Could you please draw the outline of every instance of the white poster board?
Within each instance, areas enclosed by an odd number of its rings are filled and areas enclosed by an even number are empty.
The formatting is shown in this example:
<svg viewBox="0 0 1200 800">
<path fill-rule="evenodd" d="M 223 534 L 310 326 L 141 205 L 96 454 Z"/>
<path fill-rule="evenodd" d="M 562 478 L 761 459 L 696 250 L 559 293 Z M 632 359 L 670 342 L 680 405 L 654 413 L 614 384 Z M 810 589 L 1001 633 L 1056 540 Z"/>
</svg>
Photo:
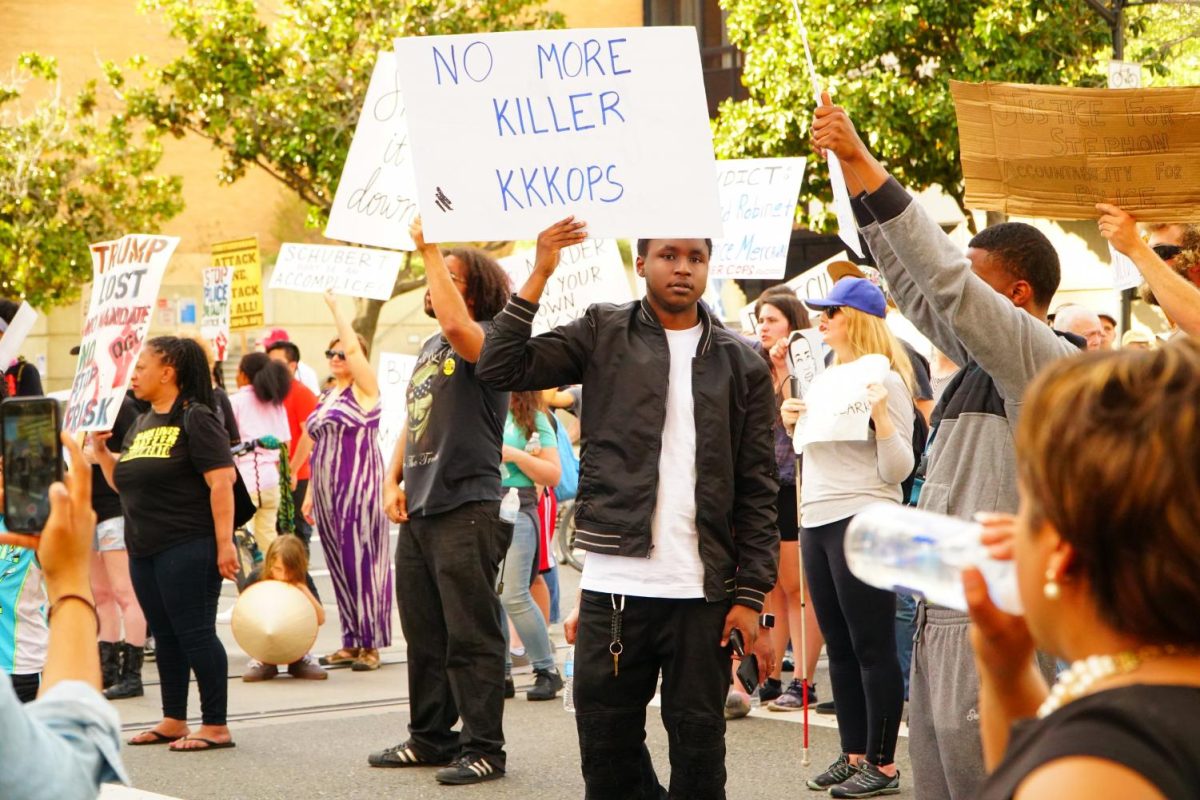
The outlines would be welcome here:
<svg viewBox="0 0 1200 800">
<path fill-rule="evenodd" d="M 1120 252 L 1110 243 L 1109 247 L 1110 257 L 1110 264 L 1113 270 L 1112 289 L 1119 291 L 1135 288 L 1141 285 L 1144 279 L 1135 264 L 1127 256 Z"/>
<path fill-rule="evenodd" d="M 212 344 L 216 361 L 224 361 L 227 353 L 230 328 L 230 310 L 231 290 L 234 271 L 234 267 L 212 267 L 203 269 L 203 300 L 200 324 L 201 335 Z"/>
<path fill-rule="evenodd" d="M 0 318 L 0 372 L 6 369 L 20 354 L 20 348 L 34 327 L 38 317 L 36 310 L 26 302 L 22 302 L 19 307 L 11 322 L 6 323 Z"/>
<path fill-rule="evenodd" d="M 633 299 L 616 239 L 588 239 L 580 244 L 565 248 L 560 253 L 560 263 L 547 284 L 533 326 L 534 336 L 581 317 L 589 305 L 597 303 L 626 303 Z M 498 261 L 508 274 L 514 291 L 519 290 L 532 270 L 536 250 L 530 247 Z"/>
<path fill-rule="evenodd" d="M 114 241 L 95 243 L 90 246 L 94 270 L 94 283 L 87 317 L 84 325 L 77 368 L 63 424 L 66 431 L 109 431 L 114 423 L 124 394 L 133 375 L 133 367 L 143 346 L 165 269 L 180 239 L 176 237 L 139 234 L 130 234 Z"/>
<path fill-rule="evenodd" d="M 322 294 L 327 288 L 339 295 L 376 299 L 385 301 L 391 299 L 396 278 L 404 259 L 402 253 L 357 247 L 283 243 L 273 269 L 269 288 Z"/>
<path fill-rule="evenodd" d="M 409 226 L 418 211 L 416 185 L 407 130 L 405 108 L 395 56 L 392 51 L 380 51 L 363 106 L 339 181 L 324 234 L 327 238 L 398 250 L 414 250 L 414 244 L 409 233 Z"/>
<path fill-rule="evenodd" d="M 407 389 L 417 359 L 416 355 L 409 355 L 381 352 L 378 369 L 378 379 L 380 391 L 381 414 L 378 441 L 385 465 L 389 464 L 407 417 L 406 397 Z"/>
<path fill-rule="evenodd" d="M 695 28 L 658 26 L 641 28 L 552 30 L 403 38 L 394 42 L 402 84 L 425 236 L 429 242 L 531 239 L 553 222 L 571 214 L 586 222 L 594 237 L 719 237 L 721 226 L 711 132 Z"/>
<path fill-rule="evenodd" d="M 788 350 L 789 372 L 795 379 L 798 392 L 797 397 L 805 398 L 813 382 L 825 369 L 825 351 L 822 337 L 819 330 L 812 328 L 792 332 Z"/>
<path fill-rule="evenodd" d="M 798 196 L 803 178 L 805 161 L 801 158 L 767 158 L 717 161 L 718 189 L 722 207 L 723 237 L 714 241 L 709 273 L 709 278 L 775 279 L 784 277 Z"/>
<path fill-rule="evenodd" d="M 802 452 L 803 446 L 816 442 L 849 441 L 867 441 L 871 409 L 867 397 L 867 388 L 870 384 L 881 383 L 890 369 L 886 356 L 871 354 L 863 356 L 848 364 L 831 366 L 816 376 L 804 397 L 806 407 L 804 416 L 798 422 L 794 438 L 795 452 Z"/>
</svg>

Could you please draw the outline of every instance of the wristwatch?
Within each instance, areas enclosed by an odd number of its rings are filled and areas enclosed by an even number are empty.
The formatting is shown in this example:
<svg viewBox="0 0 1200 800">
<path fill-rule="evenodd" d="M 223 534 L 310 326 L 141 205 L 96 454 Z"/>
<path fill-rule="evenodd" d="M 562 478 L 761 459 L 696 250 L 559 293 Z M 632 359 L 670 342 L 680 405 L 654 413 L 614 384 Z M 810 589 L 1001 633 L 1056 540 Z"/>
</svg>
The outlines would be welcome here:
<svg viewBox="0 0 1200 800">
<path fill-rule="evenodd" d="M 763 613 L 760 617 L 760 627 L 768 629 L 772 629 L 775 625 L 775 615 L 771 613 Z"/>
</svg>

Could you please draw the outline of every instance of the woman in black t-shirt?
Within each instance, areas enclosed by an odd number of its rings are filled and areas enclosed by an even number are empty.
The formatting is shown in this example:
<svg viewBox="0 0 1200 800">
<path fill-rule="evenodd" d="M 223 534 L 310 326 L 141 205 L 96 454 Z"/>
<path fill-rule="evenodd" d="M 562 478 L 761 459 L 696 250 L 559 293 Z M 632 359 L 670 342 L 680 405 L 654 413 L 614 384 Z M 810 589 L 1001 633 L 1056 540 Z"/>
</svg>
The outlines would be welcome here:
<svg viewBox="0 0 1200 800">
<path fill-rule="evenodd" d="M 234 580 L 238 566 L 233 536 L 235 470 L 226 431 L 214 413 L 212 385 L 204 353 L 194 341 L 172 337 L 149 339 L 137 362 L 131 386 L 137 398 L 150 403 L 150 409 L 139 416 L 125 437 L 119 460 L 105 447 L 106 436 L 96 436 L 95 453 L 107 480 L 118 493 L 130 525 L 125 535 L 134 590 L 156 639 L 164 719 L 157 726 L 130 739 L 132 745 L 171 743 L 172 750 L 192 751 L 233 746 L 227 723 L 227 656 L 214 627 L 222 577 Z M 202 726 L 191 732 L 186 723 L 189 671 L 195 673 L 201 699 Z"/>
<path fill-rule="evenodd" d="M 1200 613 L 1200 491 L 1200 429 L 1196 401 L 1200 394 L 1200 341 L 1189 339 L 1152 352 L 1091 353 L 1055 363 L 1029 388 L 1016 434 L 1021 504 L 1018 516 L 988 519 L 984 538 L 996 557 L 1014 558 L 1025 617 L 1008 616 L 991 605 L 981 573 L 970 569 L 964 576 L 981 684 L 979 706 L 985 756 L 992 773 L 980 796 L 986 800 L 1133 798 L 1182 800 L 1200 797 Z M 1034 663 L 1035 647 L 1073 663 L 1049 693 Z"/>
</svg>

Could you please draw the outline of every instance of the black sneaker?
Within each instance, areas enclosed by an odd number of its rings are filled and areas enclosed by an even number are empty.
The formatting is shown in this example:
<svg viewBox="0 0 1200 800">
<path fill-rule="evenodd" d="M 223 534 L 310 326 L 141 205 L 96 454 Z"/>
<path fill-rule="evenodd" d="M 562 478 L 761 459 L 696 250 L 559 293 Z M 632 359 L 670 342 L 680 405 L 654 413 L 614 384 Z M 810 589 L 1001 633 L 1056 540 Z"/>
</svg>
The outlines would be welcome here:
<svg viewBox="0 0 1200 800">
<path fill-rule="evenodd" d="M 515 697 L 515 684 L 513 678 L 510 676 L 506 676 L 504 690 L 504 699 L 511 699 Z"/>
<path fill-rule="evenodd" d="M 898 769 L 895 776 L 889 776 L 883 773 L 874 765 L 864 761 L 854 776 L 830 789 L 831 796 L 835 798 L 866 798 L 884 795 L 896 794 L 900 792 L 900 777 Z"/>
<path fill-rule="evenodd" d="M 368 758 L 369 765 L 374 767 L 391 768 L 423 767 L 430 766 L 446 766 L 451 761 L 431 761 L 420 757 L 412 747 L 410 742 L 405 742 L 379 752 L 371 753 Z"/>
<path fill-rule="evenodd" d="M 765 682 L 759 687 L 758 692 L 760 703 L 766 704 L 777 698 L 783 693 L 782 682 L 776 679 L 767 678 Z"/>
<path fill-rule="evenodd" d="M 850 764 L 846 754 L 842 754 L 834 763 L 829 766 L 825 772 L 807 781 L 808 788 L 819 791 L 825 791 L 844 782 L 857 775 L 860 771 L 857 767 Z"/>
<path fill-rule="evenodd" d="M 830 700 L 815 704 L 814 710 L 817 714 L 824 715 L 835 715 L 836 711 L 835 700 Z"/>
<path fill-rule="evenodd" d="M 495 766 L 483 757 L 477 754 L 466 754 L 457 759 L 449 765 L 435 773 L 436 780 L 441 784 L 462 785 L 473 784 L 497 779 L 504 776 L 504 770 Z"/>
<path fill-rule="evenodd" d="M 535 670 L 535 685 L 527 691 L 527 700 L 536 701 L 552 700 L 557 696 L 557 692 L 564 687 L 563 679 L 556 670 Z"/>
</svg>

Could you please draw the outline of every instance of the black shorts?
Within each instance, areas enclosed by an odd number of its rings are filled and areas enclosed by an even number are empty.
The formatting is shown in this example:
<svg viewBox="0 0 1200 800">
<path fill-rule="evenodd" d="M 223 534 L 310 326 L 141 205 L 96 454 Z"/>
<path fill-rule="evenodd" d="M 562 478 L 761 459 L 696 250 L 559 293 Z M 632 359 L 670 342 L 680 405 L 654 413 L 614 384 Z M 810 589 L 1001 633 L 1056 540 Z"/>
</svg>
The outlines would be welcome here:
<svg viewBox="0 0 1200 800">
<path fill-rule="evenodd" d="M 781 485 L 777 500 L 778 525 L 781 541 L 787 541 L 794 542 L 798 541 L 799 535 L 796 489 L 796 485 Z"/>
</svg>

